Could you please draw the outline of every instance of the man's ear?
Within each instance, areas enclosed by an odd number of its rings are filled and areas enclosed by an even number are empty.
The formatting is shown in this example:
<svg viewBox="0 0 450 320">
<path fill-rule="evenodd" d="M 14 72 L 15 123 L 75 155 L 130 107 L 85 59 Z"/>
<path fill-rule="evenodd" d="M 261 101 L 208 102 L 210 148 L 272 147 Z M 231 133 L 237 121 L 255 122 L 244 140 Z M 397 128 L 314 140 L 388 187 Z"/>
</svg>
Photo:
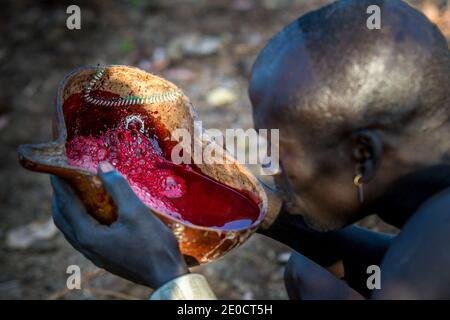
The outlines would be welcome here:
<svg viewBox="0 0 450 320">
<path fill-rule="evenodd" d="M 361 182 L 365 183 L 373 179 L 381 163 L 383 150 L 383 145 L 379 136 L 374 131 L 367 129 L 363 129 L 352 134 L 352 148 L 353 158 L 355 162 L 355 166 L 361 175 Z"/>
</svg>

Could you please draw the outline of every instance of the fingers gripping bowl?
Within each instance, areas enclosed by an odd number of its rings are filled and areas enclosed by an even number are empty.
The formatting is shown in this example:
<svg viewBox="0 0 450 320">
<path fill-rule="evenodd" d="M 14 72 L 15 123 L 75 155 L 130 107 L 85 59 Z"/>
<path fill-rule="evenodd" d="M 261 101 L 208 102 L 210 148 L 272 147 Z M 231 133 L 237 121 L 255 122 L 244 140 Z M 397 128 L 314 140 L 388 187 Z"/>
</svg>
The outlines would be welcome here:
<svg viewBox="0 0 450 320">
<path fill-rule="evenodd" d="M 108 66 L 100 76 L 96 68 L 80 68 L 69 73 L 59 86 L 56 99 L 53 123 L 54 141 L 43 144 L 19 146 L 19 159 L 22 165 L 29 170 L 54 174 L 67 180 L 74 188 L 91 215 L 103 224 L 112 224 L 117 218 L 116 206 L 106 192 L 96 174 L 96 166 L 100 160 L 108 160 L 123 173 L 138 196 L 173 232 L 179 243 L 180 249 L 189 265 L 203 264 L 221 257 L 227 252 L 243 243 L 258 227 L 266 216 L 268 205 L 266 192 L 256 178 L 224 150 L 224 157 L 228 160 L 223 164 L 209 164 L 204 162 L 180 169 L 171 163 L 169 156 L 175 142 L 170 139 L 172 131 L 183 128 L 191 135 L 191 144 L 211 145 L 212 141 L 205 141 L 203 136 L 195 136 L 194 122 L 197 118 L 194 108 L 187 97 L 173 84 L 161 78 L 133 67 L 123 66 Z M 171 175 L 179 169 L 182 177 L 191 177 L 189 181 L 200 180 L 207 189 L 195 189 L 198 194 L 183 197 L 178 194 L 177 188 L 165 189 L 160 198 L 145 197 L 152 194 L 152 190 L 144 190 L 142 169 L 139 164 L 145 165 L 149 157 L 153 159 L 151 166 L 158 162 L 158 167 L 152 167 L 148 178 L 154 179 L 155 173 L 173 188 L 179 177 Z M 225 205 L 228 195 L 243 205 L 235 207 L 238 212 L 251 200 L 256 211 L 249 223 L 225 223 L 228 215 L 240 220 L 245 216 L 229 207 L 218 224 L 214 211 L 214 203 Z M 222 200 L 216 196 L 216 202 L 209 202 L 209 197 L 201 196 L 214 190 L 222 194 Z M 133 162 L 128 152 L 143 152 L 141 162 Z M 180 182 L 187 194 L 195 184 Z M 198 209 L 210 219 L 200 219 L 196 216 Z M 194 206 L 188 211 L 186 207 L 199 201 L 201 205 Z M 118 150 L 122 157 L 112 157 Z M 183 214 L 189 211 L 189 220 Z M 136 140 L 139 145 L 132 145 Z"/>
</svg>

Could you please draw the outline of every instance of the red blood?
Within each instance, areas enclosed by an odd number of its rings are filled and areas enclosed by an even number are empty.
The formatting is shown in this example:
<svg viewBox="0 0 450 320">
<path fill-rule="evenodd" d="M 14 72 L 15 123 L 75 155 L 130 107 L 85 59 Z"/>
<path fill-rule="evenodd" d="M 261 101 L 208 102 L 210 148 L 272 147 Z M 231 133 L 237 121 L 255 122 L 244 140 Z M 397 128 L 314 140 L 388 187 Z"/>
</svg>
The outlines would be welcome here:
<svg viewBox="0 0 450 320">
<path fill-rule="evenodd" d="M 107 108 L 88 104 L 82 101 L 79 95 L 73 95 L 67 100 L 64 106 L 64 110 L 69 138 L 66 144 L 66 151 L 69 164 L 96 173 L 98 165 L 101 161 L 109 161 L 127 179 L 131 187 L 140 199 L 149 207 L 182 220 L 201 226 L 229 229 L 237 229 L 251 225 L 259 217 L 259 207 L 252 198 L 245 194 L 218 182 L 200 172 L 194 167 L 190 165 L 176 165 L 169 161 L 165 155 L 170 154 L 170 150 L 162 150 L 159 145 L 160 135 L 167 137 L 167 133 L 160 125 L 156 125 L 156 120 L 147 118 L 145 114 L 131 113 L 141 116 L 146 130 L 142 130 L 142 124 L 130 122 L 127 129 L 125 117 L 130 115 L 130 109 L 137 107 Z M 93 114 L 98 119 L 103 119 L 108 128 L 101 126 L 97 123 L 89 128 L 85 125 L 92 125 Z M 85 111 L 91 111 L 88 116 Z M 108 118 L 103 113 L 109 114 Z M 153 126 L 148 127 L 149 123 Z"/>
</svg>

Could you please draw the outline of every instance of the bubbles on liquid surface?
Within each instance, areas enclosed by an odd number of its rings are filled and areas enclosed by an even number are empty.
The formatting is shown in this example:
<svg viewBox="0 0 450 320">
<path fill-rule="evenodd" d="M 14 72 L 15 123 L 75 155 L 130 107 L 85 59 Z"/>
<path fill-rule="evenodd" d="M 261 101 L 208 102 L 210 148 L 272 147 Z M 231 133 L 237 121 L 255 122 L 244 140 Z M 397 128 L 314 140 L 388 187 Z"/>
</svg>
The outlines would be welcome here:
<svg viewBox="0 0 450 320">
<path fill-rule="evenodd" d="M 97 171 L 98 164 L 102 161 L 108 161 L 121 173 L 126 177 L 132 188 L 141 200 L 150 207 L 173 214 L 178 211 L 168 199 L 181 198 L 186 191 L 186 182 L 169 169 L 160 169 L 158 165 L 167 161 L 163 156 L 162 150 L 154 139 L 148 138 L 142 133 L 144 126 L 141 118 L 134 116 L 130 116 L 125 121 L 125 126 L 121 128 L 110 129 L 96 137 L 92 136 L 77 136 L 67 142 L 66 148 L 69 164 L 87 169 L 93 172 Z"/>
<path fill-rule="evenodd" d="M 173 175 L 170 175 L 166 176 L 163 182 L 162 189 L 162 195 L 163 193 L 166 197 L 173 198 L 178 198 L 183 196 L 186 191 L 186 187 L 185 183 L 183 179 L 177 176 Z"/>
</svg>

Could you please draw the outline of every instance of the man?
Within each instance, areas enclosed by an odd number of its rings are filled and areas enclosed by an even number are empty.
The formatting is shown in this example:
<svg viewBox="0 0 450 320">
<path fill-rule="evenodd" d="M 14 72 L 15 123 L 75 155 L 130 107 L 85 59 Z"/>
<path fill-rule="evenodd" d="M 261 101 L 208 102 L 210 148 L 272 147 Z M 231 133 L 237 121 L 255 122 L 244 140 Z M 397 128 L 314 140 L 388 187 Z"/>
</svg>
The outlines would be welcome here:
<svg viewBox="0 0 450 320">
<path fill-rule="evenodd" d="M 280 128 L 280 156 L 284 173 L 277 181 L 286 196 L 286 202 L 278 218 L 270 228 L 259 232 L 289 245 L 300 253 L 293 255 L 286 268 L 286 287 L 291 298 L 312 299 L 331 299 L 450 298 L 450 210 L 450 56 L 445 37 L 422 14 L 400 0 L 350 0 L 337 2 L 302 17 L 288 26 L 271 40 L 258 57 L 253 70 L 249 93 L 253 107 L 255 125 L 259 128 Z M 180 298 L 214 298 L 205 279 L 189 273 L 171 233 L 136 197 L 124 179 L 106 162 L 99 167 L 99 175 L 119 208 L 119 220 L 109 227 L 100 225 L 87 215 L 83 206 L 69 186 L 59 179 L 52 177 L 55 194 L 53 205 L 55 222 L 72 245 L 99 266 L 128 279 L 157 289 L 152 298 L 171 298 L 175 287 Z M 381 218 L 403 230 L 395 238 L 348 225 L 370 214 L 378 214 Z M 381 290 L 368 290 L 366 268 L 377 264 L 381 269 Z M 371 4 L 381 7 L 381 30 L 367 28 L 367 9 Z"/>
</svg>

